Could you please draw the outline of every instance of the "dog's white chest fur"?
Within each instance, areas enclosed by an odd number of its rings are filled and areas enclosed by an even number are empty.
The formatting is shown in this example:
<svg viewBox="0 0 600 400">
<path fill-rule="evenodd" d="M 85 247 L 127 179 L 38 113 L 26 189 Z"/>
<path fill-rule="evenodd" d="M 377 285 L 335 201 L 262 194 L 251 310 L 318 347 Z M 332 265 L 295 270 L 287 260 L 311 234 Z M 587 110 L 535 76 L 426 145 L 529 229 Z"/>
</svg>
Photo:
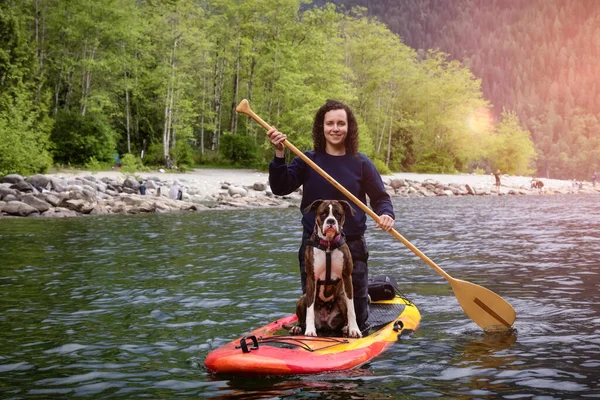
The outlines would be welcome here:
<svg viewBox="0 0 600 400">
<path fill-rule="evenodd" d="M 314 273 L 316 282 L 320 280 L 324 281 L 327 279 L 326 266 L 326 251 L 315 248 L 313 253 L 314 261 Z M 335 280 L 342 277 L 342 274 L 344 262 L 344 258 L 343 254 L 340 250 L 336 249 L 331 252 L 331 274 L 330 279 Z M 325 302 L 329 301 L 333 299 L 333 295 L 326 297 L 324 295 L 324 287 L 321 285 L 318 295 Z"/>
</svg>

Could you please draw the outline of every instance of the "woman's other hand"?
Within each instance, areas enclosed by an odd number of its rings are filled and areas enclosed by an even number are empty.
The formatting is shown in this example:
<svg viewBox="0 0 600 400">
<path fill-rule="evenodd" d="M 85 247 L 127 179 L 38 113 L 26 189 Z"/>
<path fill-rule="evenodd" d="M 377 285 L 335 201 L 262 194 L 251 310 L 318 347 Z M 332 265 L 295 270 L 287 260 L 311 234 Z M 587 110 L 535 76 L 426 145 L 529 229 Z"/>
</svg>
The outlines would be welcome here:
<svg viewBox="0 0 600 400">
<path fill-rule="evenodd" d="M 380 228 L 385 231 L 389 231 L 394 227 L 395 221 L 391 216 L 387 215 L 383 215 L 379 216 L 379 221 L 376 226 L 376 227 Z"/>
<path fill-rule="evenodd" d="M 273 126 L 268 130 L 267 135 L 269 139 L 274 146 L 276 151 L 276 157 L 280 158 L 284 157 L 284 150 L 285 148 L 283 142 L 286 140 L 287 136 L 281 132 L 277 131 L 276 127 Z"/>
</svg>

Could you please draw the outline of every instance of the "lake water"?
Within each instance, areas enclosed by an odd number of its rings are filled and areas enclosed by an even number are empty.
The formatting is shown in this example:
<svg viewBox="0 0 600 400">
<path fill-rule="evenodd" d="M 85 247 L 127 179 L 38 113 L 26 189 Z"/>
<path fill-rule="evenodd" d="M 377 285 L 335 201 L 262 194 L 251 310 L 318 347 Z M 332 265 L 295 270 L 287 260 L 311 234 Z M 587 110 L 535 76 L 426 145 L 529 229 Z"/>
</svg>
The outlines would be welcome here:
<svg viewBox="0 0 600 400">
<path fill-rule="evenodd" d="M 0 397 L 5 399 L 78 398 L 281 398 L 366 399 L 429 397 L 455 398 L 560 399 L 600 397 L 600 196 L 492 197 L 396 199 L 397 230 L 453 277 L 485 286 L 510 302 L 517 311 L 516 332 L 501 336 L 485 334 L 463 313 L 448 283 L 389 234 L 368 229 L 371 274 L 396 276 L 404 293 L 421 309 L 422 321 L 418 331 L 357 370 L 311 376 L 254 379 L 213 376 L 202 367 L 207 352 L 261 325 L 294 312 L 295 303 L 300 294 L 296 252 L 300 239 L 298 209 L 225 211 L 159 215 L 90 217 L 73 219 L 0 219 Z"/>
</svg>

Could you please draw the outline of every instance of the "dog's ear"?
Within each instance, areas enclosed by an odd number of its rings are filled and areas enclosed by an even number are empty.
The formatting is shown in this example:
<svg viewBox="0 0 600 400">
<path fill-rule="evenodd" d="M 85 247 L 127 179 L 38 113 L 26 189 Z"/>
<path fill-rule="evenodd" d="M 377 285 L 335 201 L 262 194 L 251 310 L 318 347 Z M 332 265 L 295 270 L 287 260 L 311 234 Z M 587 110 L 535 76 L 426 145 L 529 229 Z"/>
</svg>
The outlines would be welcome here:
<svg viewBox="0 0 600 400">
<path fill-rule="evenodd" d="M 316 200 L 304 209 L 304 213 L 308 213 L 308 212 L 316 210 L 323 202 L 325 200 L 318 199 L 320 200 Z"/>
<path fill-rule="evenodd" d="M 352 207 L 347 201 L 341 200 L 340 202 L 342 205 L 346 214 L 350 214 L 350 215 L 354 216 L 356 212 L 355 211 Z"/>
</svg>

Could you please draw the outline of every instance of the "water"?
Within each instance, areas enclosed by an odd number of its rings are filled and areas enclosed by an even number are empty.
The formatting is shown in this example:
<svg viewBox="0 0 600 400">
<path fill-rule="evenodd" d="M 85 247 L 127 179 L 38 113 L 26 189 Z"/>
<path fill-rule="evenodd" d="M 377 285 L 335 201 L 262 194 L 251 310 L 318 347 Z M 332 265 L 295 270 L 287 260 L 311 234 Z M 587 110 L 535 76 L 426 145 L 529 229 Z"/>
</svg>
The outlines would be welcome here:
<svg viewBox="0 0 600 400">
<path fill-rule="evenodd" d="M 368 399 L 428 397 L 456 398 L 561 399 L 600 397 L 600 267 L 599 196 L 555 196 L 396 199 L 397 230 L 453 277 L 479 284 L 501 295 L 517 309 L 516 333 L 506 335 L 486 335 L 462 311 L 447 282 L 390 235 L 370 228 L 367 237 L 371 253 L 370 272 L 397 277 L 405 294 L 419 306 L 423 317 L 418 331 L 360 369 L 313 376 L 254 379 L 212 376 L 203 367 L 204 356 L 212 349 L 270 321 L 291 314 L 300 294 L 296 252 L 300 239 L 298 210 L 230 211 L 138 216 L 107 216 L 58 220 L 24 219 L 0 219 L 0 371 L 1 399 L 67 398 L 281 398 Z"/>
</svg>

